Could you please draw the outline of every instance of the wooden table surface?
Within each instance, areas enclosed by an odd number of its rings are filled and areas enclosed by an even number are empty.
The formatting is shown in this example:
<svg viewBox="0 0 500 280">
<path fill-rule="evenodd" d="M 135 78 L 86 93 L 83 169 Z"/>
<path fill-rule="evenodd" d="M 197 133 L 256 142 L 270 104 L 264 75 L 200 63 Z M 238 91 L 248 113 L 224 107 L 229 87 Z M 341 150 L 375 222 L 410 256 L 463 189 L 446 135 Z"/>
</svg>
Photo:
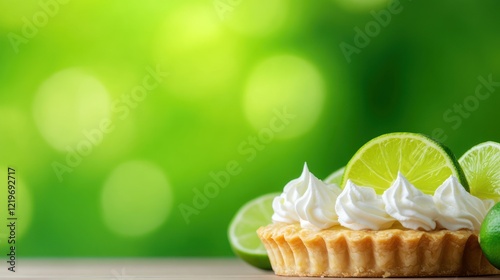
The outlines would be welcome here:
<svg viewBox="0 0 500 280">
<path fill-rule="evenodd" d="M 102 279 L 123 280 L 132 279 L 136 280 L 143 279 L 240 279 L 276 279 L 280 280 L 289 279 L 317 279 L 319 278 L 296 277 L 285 277 L 275 276 L 273 272 L 256 269 L 237 259 L 21 259 L 17 261 L 15 273 L 9 272 L 6 263 L 2 261 L 0 274 L 0 278 L 7 279 Z M 500 276 L 460 278 L 458 280 L 475 279 L 500 279 Z M 441 280 L 457 280 L 456 276 L 451 278 L 433 278 Z M 431 278 L 418 278 L 422 279 L 433 279 Z M 366 280 L 373 278 L 362 278 Z M 402 278 L 407 280 L 410 278 Z"/>
</svg>

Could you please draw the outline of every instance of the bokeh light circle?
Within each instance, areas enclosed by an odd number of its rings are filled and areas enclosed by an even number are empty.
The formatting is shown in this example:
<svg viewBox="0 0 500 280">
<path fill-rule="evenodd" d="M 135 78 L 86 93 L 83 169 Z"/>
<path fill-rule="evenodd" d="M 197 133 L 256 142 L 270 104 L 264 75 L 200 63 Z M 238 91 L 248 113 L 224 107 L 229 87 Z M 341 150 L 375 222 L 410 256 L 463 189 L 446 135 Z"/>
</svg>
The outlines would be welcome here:
<svg viewBox="0 0 500 280">
<path fill-rule="evenodd" d="M 324 82 L 319 72 L 314 65 L 302 58 L 292 55 L 285 54 L 269 58 L 258 64 L 249 77 L 246 87 L 244 99 L 244 109 L 247 119 L 257 131 L 268 128 L 273 129 L 273 119 L 280 119 L 277 126 L 285 127 L 279 131 L 273 131 L 274 136 L 278 138 L 291 138 L 299 136 L 305 133 L 315 125 L 322 111 L 325 97 Z"/>
<path fill-rule="evenodd" d="M 104 185 L 101 196 L 101 202 L 103 219 L 107 227 L 116 233 L 125 236 L 140 236 L 151 232 L 159 227 L 167 218 L 171 210 L 173 201 L 171 188 L 163 171 L 156 165 L 146 161 L 129 161 L 120 165 L 113 170 L 107 179 Z"/>
<path fill-rule="evenodd" d="M 214 2 L 214 6 L 220 19 L 231 29 L 242 34 L 249 35 L 256 35 L 261 36 L 270 34 L 277 31 L 285 25 L 286 20 L 289 8 L 289 1 L 283 0 L 258 0 L 246 1 L 240 0 L 226 1 L 216 0 Z"/>
<path fill-rule="evenodd" d="M 172 95 L 190 101 L 203 99 L 226 93 L 231 85 L 237 78 L 240 67 L 241 55 L 237 44 L 233 38 L 224 36 L 223 26 L 215 11 L 204 5 L 185 2 L 181 7 L 176 8 L 174 12 L 166 15 L 164 21 L 159 28 L 156 42 L 152 47 L 156 61 L 165 66 L 172 75 L 162 86 Z"/>
<path fill-rule="evenodd" d="M 34 100 L 33 111 L 35 122 L 44 139 L 54 148 L 60 151 L 66 151 L 68 146 L 73 147 L 83 140 L 85 140 L 85 131 L 97 129 L 102 121 L 110 118 L 110 100 L 109 95 L 105 87 L 99 80 L 79 69 L 71 68 L 59 72 L 51 76 L 39 87 Z"/>
<path fill-rule="evenodd" d="M 180 7 L 176 8 L 174 12 L 165 16 L 164 22 L 160 26 L 159 35 L 159 52 L 163 52 L 167 51 L 175 53 L 182 53 L 188 51 L 195 50 L 201 47 L 205 47 L 221 39 L 221 33 L 220 22 L 216 14 L 205 6 L 187 2 L 186 4 Z"/>
</svg>

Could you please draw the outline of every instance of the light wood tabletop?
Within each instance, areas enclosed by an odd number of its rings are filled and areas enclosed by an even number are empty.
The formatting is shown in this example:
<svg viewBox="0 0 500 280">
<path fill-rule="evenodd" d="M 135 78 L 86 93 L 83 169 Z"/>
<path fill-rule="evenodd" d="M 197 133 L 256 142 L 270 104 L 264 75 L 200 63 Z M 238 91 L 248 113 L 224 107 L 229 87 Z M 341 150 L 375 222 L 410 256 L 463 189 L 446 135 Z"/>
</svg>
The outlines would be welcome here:
<svg viewBox="0 0 500 280">
<path fill-rule="evenodd" d="M 6 263 L 1 265 L 0 278 L 7 279 L 109 279 L 113 280 L 166 279 L 256 279 L 275 279 L 279 280 L 290 279 L 318 279 L 303 277 L 284 277 L 276 276 L 270 271 L 263 271 L 252 267 L 237 259 L 195 259 L 189 258 L 187 259 L 20 259 L 16 264 L 16 272 L 8 272 Z M 418 278 L 421 279 L 458 280 L 475 279 L 500 279 L 500 276 L 489 276 L 491 277 L 435 278 Z M 368 280 L 373 278 L 361 278 L 364 280 Z M 407 280 L 411 278 L 401 278 Z"/>
</svg>

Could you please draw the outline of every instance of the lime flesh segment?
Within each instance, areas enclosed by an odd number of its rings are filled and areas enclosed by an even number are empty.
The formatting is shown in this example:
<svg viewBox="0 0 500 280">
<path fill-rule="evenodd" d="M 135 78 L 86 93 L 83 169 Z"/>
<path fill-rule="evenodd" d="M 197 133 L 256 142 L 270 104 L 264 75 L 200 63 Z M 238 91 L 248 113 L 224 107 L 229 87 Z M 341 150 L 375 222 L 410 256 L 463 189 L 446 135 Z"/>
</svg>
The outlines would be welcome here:
<svg viewBox="0 0 500 280">
<path fill-rule="evenodd" d="M 241 207 L 233 219 L 230 224 L 228 232 L 229 241 L 234 253 L 246 262 L 258 268 L 270 270 L 271 266 L 266 249 L 260 240 L 256 232 L 259 227 L 272 223 L 272 216 L 273 212 L 272 205 L 272 200 L 281 194 L 278 193 L 264 195 L 250 201 Z"/>
<path fill-rule="evenodd" d="M 345 166 L 337 170 L 328 176 L 324 181 L 325 183 L 330 184 L 335 184 L 339 186 L 340 187 L 342 183 L 342 178 L 345 170 Z"/>
<path fill-rule="evenodd" d="M 399 171 L 417 188 L 424 193 L 432 195 L 437 188 L 451 175 L 457 177 L 460 182 L 468 192 L 468 185 L 463 172 L 458 162 L 453 154 L 449 149 L 440 143 L 422 134 L 402 132 L 385 134 L 373 139 L 360 148 L 346 166 L 341 186 L 345 186 L 348 179 L 361 186 L 373 187 L 378 194 L 382 194 L 386 189 L 390 187 L 395 180 Z"/>
<path fill-rule="evenodd" d="M 468 150 L 459 160 L 461 166 L 469 183 L 471 194 L 483 199 L 493 199 L 498 202 L 500 199 L 500 144 L 498 143 L 489 141 L 475 146 Z"/>
</svg>

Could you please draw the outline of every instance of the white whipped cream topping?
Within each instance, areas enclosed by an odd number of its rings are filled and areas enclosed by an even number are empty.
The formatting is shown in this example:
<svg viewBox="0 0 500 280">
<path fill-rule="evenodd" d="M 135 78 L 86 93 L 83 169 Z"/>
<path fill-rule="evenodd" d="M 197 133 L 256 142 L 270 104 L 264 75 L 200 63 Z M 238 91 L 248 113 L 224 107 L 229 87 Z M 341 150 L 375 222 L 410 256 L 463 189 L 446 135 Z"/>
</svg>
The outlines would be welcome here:
<svg viewBox="0 0 500 280">
<path fill-rule="evenodd" d="M 307 183 L 311 174 L 308 169 L 305 162 L 302 173 L 300 177 L 293 180 L 286 184 L 282 194 L 274 199 L 272 204 L 274 212 L 272 219 L 274 222 L 278 222 L 291 223 L 299 222 L 299 218 L 296 210 L 295 209 L 295 204 L 298 199 L 303 196 L 307 188 Z"/>
<path fill-rule="evenodd" d="M 301 176 L 287 183 L 282 194 L 273 200 L 273 207 L 274 213 L 272 217 L 273 222 L 294 223 L 300 223 L 301 227 L 316 230 L 325 229 L 338 224 L 354 230 L 361 230 L 365 229 L 376 230 L 390 228 L 395 220 L 399 221 L 403 227 L 416 230 L 433 230 L 438 227 L 453 230 L 463 229 L 478 230 L 485 216 L 495 203 L 493 200 L 482 200 L 468 193 L 454 176 L 450 176 L 435 192 L 433 196 L 425 194 L 416 188 L 399 172 L 397 177 L 391 186 L 379 197 L 373 188 L 357 186 L 349 179 L 343 191 L 335 184 L 326 184 L 313 175 L 305 164 Z"/>
<path fill-rule="evenodd" d="M 296 210 L 298 214 L 301 226 L 301 227 L 316 230 L 325 229 L 339 224 L 337 215 L 335 211 L 335 201 L 342 190 L 335 184 L 326 184 L 321 181 L 311 174 L 306 191 L 303 196 L 298 199 L 296 203 Z"/>
<path fill-rule="evenodd" d="M 385 205 L 381 196 L 377 195 L 374 188 L 358 186 L 350 180 L 348 180 L 346 185 L 336 201 L 335 209 L 338 216 L 339 223 L 343 226 L 355 230 L 360 230 L 367 229 L 376 230 L 390 228 L 395 219 L 388 215 L 385 209 Z"/>
<path fill-rule="evenodd" d="M 417 230 L 424 230 L 428 231 L 436 228 L 436 223 L 435 221 L 438 217 L 438 212 L 431 195 L 427 195 L 423 193 L 415 187 L 398 171 L 398 176 L 392 185 L 383 193 L 382 197 L 385 204 L 386 212 L 397 220 L 406 228 Z"/>
<path fill-rule="evenodd" d="M 335 202 L 341 190 L 336 184 L 326 184 L 310 173 L 305 163 L 302 175 L 297 179 L 293 180 L 286 185 L 283 193 L 273 201 L 273 208 L 275 212 L 272 218 L 274 222 L 283 222 L 290 223 L 290 221 L 296 222 L 300 222 L 301 227 L 316 230 L 325 229 L 339 224 L 335 210 Z"/>
<path fill-rule="evenodd" d="M 440 215 L 437 220 L 438 225 L 444 228 L 451 230 L 467 229 L 474 230 L 480 230 L 481 223 L 494 202 L 491 200 L 486 200 L 484 201 L 468 193 L 460 183 L 456 177 L 450 176 L 435 192 L 433 199 L 437 209 Z"/>
</svg>

